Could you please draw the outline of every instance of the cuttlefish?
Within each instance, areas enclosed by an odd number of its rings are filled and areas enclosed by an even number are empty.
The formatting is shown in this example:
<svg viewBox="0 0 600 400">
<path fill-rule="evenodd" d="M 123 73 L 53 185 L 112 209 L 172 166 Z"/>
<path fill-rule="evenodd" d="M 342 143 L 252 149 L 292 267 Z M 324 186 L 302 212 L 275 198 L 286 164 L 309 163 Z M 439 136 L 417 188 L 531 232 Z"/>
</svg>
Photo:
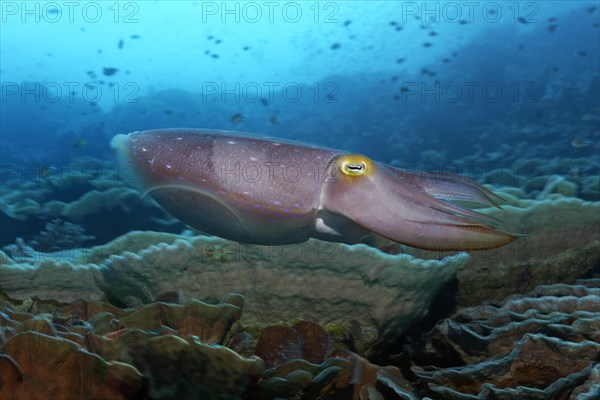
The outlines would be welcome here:
<svg viewBox="0 0 600 400">
<path fill-rule="evenodd" d="M 397 169 L 362 155 L 280 139 L 238 132 L 194 129 L 159 129 L 114 136 L 111 144 L 118 152 L 121 169 L 127 171 L 122 177 L 156 200 L 161 206 L 181 221 L 203 232 L 239 242 L 266 245 L 279 245 L 303 242 L 310 238 L 347 243 L 361 242 L 374 233 L 408 246 L 441 251 L 487 249 L 503 246 L 514 240 L 516 235 L 498 229 L 499 219 L 471 210 L 470 205 L 498 207 L 496 194 L 474 181 L 454 174 L 415 172 Z"/>
</svg>

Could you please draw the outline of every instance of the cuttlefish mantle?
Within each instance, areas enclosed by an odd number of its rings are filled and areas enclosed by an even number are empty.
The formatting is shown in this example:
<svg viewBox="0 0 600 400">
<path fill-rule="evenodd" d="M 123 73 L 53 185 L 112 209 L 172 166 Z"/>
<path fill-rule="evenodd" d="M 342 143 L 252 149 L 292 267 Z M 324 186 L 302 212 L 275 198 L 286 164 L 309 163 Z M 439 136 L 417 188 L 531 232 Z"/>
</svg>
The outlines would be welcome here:
<svg viewBox="0 0 600 400">
<path fill-rule="evenodd" d="M 126 169 L 133 172 L 124 178 L 152 197 L 164 208 L 181 221 L 204 232 L 239 242 L 267 245 L 278 245 L 303 242 L 311 238 L 357 244 L 373 233 L 412 247 L 442 251 L 486 249 L 500 247 L 513 241 L 517 236 L 498 229 L 499 220 L 454 203 L 459 202 L 477 203 L 487 206 L 496 206 L 498 197 L 475 181 L 451 174 L 413 172 L 400 170 L 360 155 L 284 140 L 237 132 L 193 129 L 160 129 L 114 136 L 112 143 Z"/>
</svg>

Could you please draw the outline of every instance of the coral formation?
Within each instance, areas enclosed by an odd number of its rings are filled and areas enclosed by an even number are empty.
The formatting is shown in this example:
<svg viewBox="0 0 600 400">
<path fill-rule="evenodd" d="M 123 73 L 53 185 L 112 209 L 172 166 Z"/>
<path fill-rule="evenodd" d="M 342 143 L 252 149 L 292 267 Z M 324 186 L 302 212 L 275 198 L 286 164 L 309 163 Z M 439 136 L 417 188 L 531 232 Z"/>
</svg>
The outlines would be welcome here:
<svg viewBox="0 0 600 400">
<path fill-rule="evenodd" d="M 84 393 L 92 398 L 207 399 L 308 399 L 335 400 L 400 399 L 404 400 L 441 399 L 471 400 L 476 399 L 595 399 L 600 392 L 600 279 L 587 279 L 572 285 L 559 284 L 539 287 L 527 295 L 513 295 L 496 305 L 486 304 L 461 310 L 453 316 L 438 323 L 425 339 L 406 346 L 404 354 L 389 359 L 407 359 L 412 368 L 377 365 L 349 350 L 318 324 L 300 320 L 290 325 L 279 324 L 247 330 L 239 323 L 247 303 L 238 293 L 228 294 L 220 303 L 212 305 L 193 299 L 181 305 L 161 302 L 125 309 L 94 302 L 61 303 L 39 300 L 23 302 L 3 296 L 0 300 L 0 397 L 15 399 L 38 398 L 42 393 L 67 398 L 77 398 Z"/>
<path fill-rule="evenodd" d="M 293 326 L 297 336 L 290 343 L 287 335 L 268 327 L 258 333 L 258 345 L 253 338 L 252 350 L 267 357 L 263 360 L 256 355 L 242 356 L 225 345 L 231 324 L 240 318 L 244 298 L 232 293 L 221 303 L 212 305 L 192 300 L 183 305 L 156 303 L 131 309 L 120 309 L 101 303 L 78 302 L 64 305 L 53 302 L 39 302 L 38 307 L 47 311 L 39 316 L 13 310 L 19 301 L 3 299 L 0 363 L 0 397 L 17 399 L 34 398 L 49 394 L 59 398 L 76 398 L 84 394 L 92 398 L 211 399 L 219 400 L 292 398 L 313 399 L 343 399 L 346 393 L 356 393 L 355 399 L 364 399 L 364 393 L 376 393 L 374 376 L 387 386 L 394 387 L 394 379 L 402 376 L 395 367 L 379 368 L 347 350 L 330 352 L 328 335 L 321 326 L 300 320 Z M 268 355 L 280 354 L 281 346 L 304 348 L 301 352 L 276 360 Z"/>
<path fill-rule="evenodd" d="M 0 251 L 0 397 L 34 399 L 41 390 L 76 398 L 81 387 L 98 398 L 153 398 L 260 399 L 293 398 L 334 400 L 382 398 L 389 399 L 530 399 L 597 398 L 600 391 L 600 281 L 587 279 L 571 286 L 579 277 L 595 275 L 600 264 L 600 204 L 566 196 L 576 190 L 571 179 L 541 175 L 522 187 L 502 189 L 505 222 L 512 231 L 527 234 L 506 248 L 469 254 L 441 254 L 402 247 L 376 238 L 370 243 L 386 252 L 363 245 L 350 246 L 313 240 L 299 245 L 271 247 L 238 244 L 217 238 L 135 230 L 102 245 L 86 248 L 69 248 L 86 237 L 76 225 L 76 214 L 62 215 L 63 210 L 78 210 L 77 202 L 98 197 L 93 191 L 122 190 L 109 184 L 103 188 L 83 188 L 70 205 L 56 206 L 58 200 L 42 200 L 44 210 L 61 209 L 61 214 L 47 214 L 38 220 L 47 224 L 45 233 L 20 238 Z M 389 356 L 403 333 L 411 330 L 434 308 L 435 318 L 444 317 L 455 306 L 464 307 L 423 337 L 404 344 L 404 354 Z M 29 352 L 16 349 L 31 349 L 48 355 L 34 366 Z M 81 227 L 94 226 L 94 217 L 82 217 Z M 40 215 L 30 209 L 25 223 L 35 222 Z M 491 209 L 483 211 L 493 216 L 498 212 Z M 84 372 L 72 378 L 74 369 Z"/>
<path fill-rule="evenodd" d="M 30 243 L 33 248 L 39 251 L 48 252 L 52 252 L 65 249 L 82 248 L 84 243 L 94 240 L 94 236 L 85 234 L 85 230 L 82 226 L 68 222 L 58 218 L 56 218 L 45 224 L 45 229 L 38 234 L 34 236 Z"/>
<path fill-rule="evenodd" d="M 127 182 L 119 178 L 117 173 L 118 165 L 92 158 L 79 158 L 63 165 L 52 163 L 45 165 L 36 164 L 36 169 L 32 178 L 31 171 L 7 170 L 0 191 L 0 220 L 3 226 L 1 238 L 3 245 L 19 236 L 29 242 L 37 235 L 37 240 L 43 238 L 44 225 L 57 218 L 64 221 L 63 230 L 68 222 L 79 225 L 89 232 L 93 232 L 98 241 L 107 242 L 119 235 L 134 229 L 150 229 L 180 232 L 184 226 L 176 221 L 154 202 L 146 198 L 142 198 L 137 191 L 129 186 Z M 106 224 L 106 211 L 110 209 L 111 219 L 119 218 L 120 224 Z M 76 247 L 82 242 L 75 242 L 69 248 Z M 45 251 L 53 250 L 40 248 Z"/>
<path fill-rule="evenodd" d="M 592 398 L 600 393 L 600 380 L 597 375 L 600 359 L 600 279 L 580 280 L 577 285 L 559 284 L 539 287 L 527 295 L 512 295 L 499 305 L 484 305 L 460 310 L 453 318 L 442 321 L 429 334 L 424 354 L 414 355 L 422 362 L 446 365 L 442 368 L 430 368 L 414 367 L 413 371 L 419 379 L 427 383 L 431 390 L 446 399 L 540 399 L 548 400 L 568 398 L 568 394 L 576 390 L 579 394 L 577 398 L 586 398 L 583 393 Z"/>
<path fill-rule="evenodd" d="M 519 198 L 512 194 L 500 191 L 501 195 L 506 198 L 509 205 L 505 206 L 507 211 L 503 217 L 512 230 L 526 235 L 508 246 L 488 252 L 474 253 L 468 265 L 458 273 L 459 286 L 458 303 L 462 306 L 474 305 L 486 300 L 500 300 L 513 293 L 525 293 L 540 285 L 559 282 L 569 284 L 574 283 L 577 278 L 592 271 L 600 265 L 600 202 L 589 202 L 574 198 L 555 195 L 552 199 L 538 200 Z M 490 215 L 496 215 L 494 211 L 490 210 Z M 485 280 L 479 278 L 483 275 L 487 276 Z"/>
<path fill-rule="evenodd" d="M 445 283 L 453 279 L 458 269 L 470 258 L 464 252 L 438 260 L 421 260 L 408 255 L 388 255 L 364 245 L 350 246 L 313 240 L 298 245 L 278 247 L 242 245 L 221 239 L 199 236 L 190 238 L 176 235 L 137 232 L 118 239 L 113 243 L 85 253 L 77 252 L 68 253 L 69 259 L 47 257 L 1 266 L 0 287 L 10 296 L 22 300 L 35 296 L 63 301 L 88 300 L 110 301 L 118 305 L 132 306 L 150 302 L 162 293 L 177 291 L 185 301 L 201 293 L 206 300 L 214 301 L 231 292 L 243 293 L 249 305 L 244 310 L 243 324 L 264 326 L 274 321 L 290 321 L 298 318 L 340 328 L 342 339 L 347 336 L 352 322 L 362 332 L 352 338 L 359 353 L 365 354 L 387 341 L 423 317 L 438 289 Z M 102 262 L 86 263 L 90 260 Z"/>
<path fill-rule="evenodd" d="M 105 399 L 128 399 L 142 388 L 142 376 L 137 369 L 127 364 L 116 362 L 108 362 L 98 356 L 88 352 L 73 341 L 33 330 L 29 326 L 28 330 L 15 334 L 2 347 L 3 376 L 0 387 L 0 397 L 8 399 L 61 398 L 80 398 L 84 393 L 94 398 Z"/>
<path fill-rule="evenodd" d="M 524 235 L 516 241 L 498 249 L 471 253 L 469 262 L 457 273 L 458 285 L 457 302 L 459 307 L 475 305 L 485 300 L 501 300 L 512 293 L 525 293 L 532 290 L 539 285 L 550 284 L 558 282 L 572 284 L 578 277 L 594 272 L 600 265 L 600 202 L 589 202 L 576 198 L 553 194 L 548 198 L 542 200 L 529 198 L 521 189 L 508 188 L 496 191 L 506 200 L 502 207 L 506 210 L 501 214 L 494 209 L 481 210 L 492 216 L 502 218 L 508 230 Z M 420 258 L 439 257 L 439 254 L 407 248 L 400 249 L 387 241 L 377 241 L 372 244 L 391 253 L 404 251 Z"/>
</svg>

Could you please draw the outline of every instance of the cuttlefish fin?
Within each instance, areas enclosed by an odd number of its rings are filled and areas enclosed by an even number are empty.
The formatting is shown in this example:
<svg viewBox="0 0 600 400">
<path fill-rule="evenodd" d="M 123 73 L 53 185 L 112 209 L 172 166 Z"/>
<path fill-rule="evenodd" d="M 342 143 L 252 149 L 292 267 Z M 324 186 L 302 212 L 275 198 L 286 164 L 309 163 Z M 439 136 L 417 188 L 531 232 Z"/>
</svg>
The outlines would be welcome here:
<svg viewBox="0 0 600 400">
<path fill-rule="evenodd" d="M 203 190 L 193 186 L 182 183 L 183 184 L 157 184 L 149 187 L 142 193 L 142 197 L 154 192 L 166 189 L 172 189 L 181 190 L 198 195 L 200 197 L 205 197 L 217 203 L 231 213 L 237 220 L 240 225 L 245 229 L 247 228 L 243 220 L 235 209 L 220 197 L 208 190 Z"/>
</svg>

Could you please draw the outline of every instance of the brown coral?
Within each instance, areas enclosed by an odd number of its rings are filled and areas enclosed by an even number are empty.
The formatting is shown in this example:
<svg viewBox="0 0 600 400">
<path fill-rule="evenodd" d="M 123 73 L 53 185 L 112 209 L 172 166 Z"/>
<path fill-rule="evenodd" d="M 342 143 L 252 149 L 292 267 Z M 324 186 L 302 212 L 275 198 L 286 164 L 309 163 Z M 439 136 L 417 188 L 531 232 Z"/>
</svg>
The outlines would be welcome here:
<svg viewBox="0 0 600 400">
<path fill-rule="evenodd" d="M 13 400 L 43 398 L 63 399 L 80 398 L 84 392 L 94 398 L 127 399 L 142 388 L 142 376 L 133 366 L 117 362 L 108 362 L 96 355 L 88 352 L 72 341 L 35 332 L 29 331 L 14 335 L 3 347 L 3 370 L 7 371 L 6 378 L 7 384 L 1 386 L 0 397 Z M 84 373 L 75 373 L 80 370 Z"/>
<path fill-rule="evenodd" d="M 577 285 L 559 284 L 539 287 L 527 295 L 515 295 L 508 298 L 499 306 L 487 305 L 460 310 L 453 319 L 444 320 L 429 334 L 428 355 L 432 361 L 451 354 L 457 366 L 438 369 L 413 368 L 417 377 L 427 382 L 432 391 L 450 399 L 472 399 L 474 394 L 479 399 L 562 399 L 593 376 L 592 372 L 597 368 L 600 360 L 600 345 L 597 340 L 600 333 L 600 280 L 583 280 Z"/>
</svg>

